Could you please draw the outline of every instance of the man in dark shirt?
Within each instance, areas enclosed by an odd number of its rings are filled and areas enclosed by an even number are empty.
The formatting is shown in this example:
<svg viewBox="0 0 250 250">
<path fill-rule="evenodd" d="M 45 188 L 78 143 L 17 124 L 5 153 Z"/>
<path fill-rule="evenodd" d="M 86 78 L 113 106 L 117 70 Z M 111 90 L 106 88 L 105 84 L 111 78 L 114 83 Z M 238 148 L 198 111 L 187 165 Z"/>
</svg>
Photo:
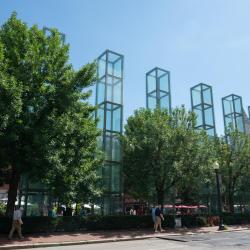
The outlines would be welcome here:
<svg viewBox="0 0 250 250">
<path fill-rule="evenodd" d="M 156 216 L 155 225 L 155 232 L 157 232 L 159 226 L 160 231 L 162 232 L 164 231 L 161 226 L 161 220 L 164 220 L 163 213 L 161 209 L 160 210 L 160 205 L 158 205 L 155 210 L 155 218 Z"/>
</svg>

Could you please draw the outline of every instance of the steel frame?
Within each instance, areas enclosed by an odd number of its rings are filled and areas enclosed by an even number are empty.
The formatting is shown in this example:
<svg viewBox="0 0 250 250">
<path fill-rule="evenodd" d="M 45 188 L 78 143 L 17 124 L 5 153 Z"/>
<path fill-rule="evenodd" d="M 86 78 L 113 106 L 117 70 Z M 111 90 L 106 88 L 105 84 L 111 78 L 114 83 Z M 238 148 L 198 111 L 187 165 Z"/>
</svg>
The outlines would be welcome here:
<svg viewBox="0 0 250 250">
<path fill-rule="evenodd" d="M 208 132 L 210 130 L 212 130 L 212 136 L 215 136 L 216 134 L 215 118 L 214 111 L 213 95 L 212 88 L 211 86 L 203 83 L 200 83 L 190 88 L 191 102 L 192 111 L 194 112 L 199 109 L 201 111 L 202 115 L 201 120 L 202 120 L 202 124 L 195 127 L 197 129 L 203 129 Z M 205 111 L 209 109 L 213 110 L 212 111 L 212 125 L 207 123 L 206 120 Z M 200 92 L 200 98 L 201 102 L 195 105 L 194 104 L 194 100 L 193 95 L 194 91 L 199 92 Z M 205 102 L 204 96 L 204 92 L 208 90 L 209 89 L 211 94 L 210 97 L 210 103 Z"/>
<path fill-rule="evenodd" d="M 108 214 L 112 214 L 116 213 L 115 209 L 112 205 L 112 200 L 116 201 L 119 200 L 121 205 L 120 210 L 122 209 L 122 194 L 123 190 L 122 175 L 122 160 L 121 155 L 122 149 L 120 144 L 120 160 L 112 160 L 113 140 L 116 136 L 117 138 L 122 134 L 123 122 L 123 78 L 124 56 L 110 50 L 107 50 L 98 57 L 97 61 L 98 63 L 97 73 L 98 80 L 96 86 L 96 105 L 98 108 L 96 111 L 95 116 L 98 117 L 98 110 L 104 110 L 103 124 L 99 124 L 103 132 L 102 141 L 102 149 L 107 155 L 101 172 L 103 180 L 102 185 L 104 185 L 105 171 L 105 166 L 109 166 L 109 185 L 108 190 L 105 191 L 103 195 L 102 202 L 103 213 L 105 213 L 104 202 L 105 199 L 108 199 L 110 203 L 108 207 Z M 114 166 L 118 166 L 120 170 L 119 179 L 119 192 L 116 191 L 112 191 L 112 170 Z M 117 109 L 120 113 L 120 125 L 118 131 L 114 126 L 114 113 Z M 120 103 L 114 101 L 115 97 L 114 88 L 117 84 L 121 84 L 120 89 Z M 104 84 L 104 99 L 98 103 L 98 97 L 103 93 L 99 93 L 98 85 L 101 81 Z M 114 68 L 116 63 L 121 60 L 120 76 L 116 76 Z M 105 63 L 105 71 L 103 75 L 99 76 L 100 63 Z M 109 61 L 109 55 L 114 55 L 118 58 L 112 62 Z M 112 89 L 111 96 L 108 96 L 108 87 Z M 113 65 L 112 66 L 112 73 L 109 72 L 109 64 Z M 107 127 L 107 122 L 110 117 L 110 125 L 111 126 Z M 109 111 L 111 116 L 109 117 L 107 116 Z M 111 84 L 108 80 L 112 79 Z"/>
<path fill-rule="evenodd" d="M 162 108 L 161 98 L 168 96 L 168 106 L 167 108 L 170 113 L 171 113 L 171 98 L 170 79 L 170 72 L 161 68 L 157 67 L 153 68 L 153 69 L 146 73 L 146 107 L 149 108 L 149 98 L 151 97 L 156 99 L 156 108 Z M 155 89 L 149 92 L 149 86 L 148 88 L 149 82 L 148 78 L 150 77 L 153 72 L 155 72 L 155 74 L 156 84 Z M 168 91 L 161 89 L 160 83 L 160 79 L 166 75 L 168 75 L 167 89 Z M 156 93 L 156 96 L 153 96 L 153 93 Z M 164 73 L 161 75 L 159 75 L 160 72 Z M 161 93 L 163 93 L 162 97 L 161 94 Z"/>
<path fill-rule="evenodd" d="M 232 129 L 236 129 L 240 131 L 241 132 L 245 133 L 246 132 L 244 118 L 243 112 L 242 97 L 234 94 L 230 94 L 230 95 L 223 97 L 222 100 L 223 115 L 224 123 L 225 134 L 227 134 L 228 128 L 230 131 L 230 129 L 227 125 L 226 120 L 226 118 L 228 118 L 232 119 L 232 124 L 233 128 Z M 226 114 L 225 109 L 224 101 L 230 102 L 232 102 L 232 112 Z M 238 98 L 240 101 L 240 106 L 241 112 L 236 112 L 235 102 Z M 237 121 L 237 117 L 241 117 L 243 131 L 241 131 L 238 127 Z"/>
</svg>

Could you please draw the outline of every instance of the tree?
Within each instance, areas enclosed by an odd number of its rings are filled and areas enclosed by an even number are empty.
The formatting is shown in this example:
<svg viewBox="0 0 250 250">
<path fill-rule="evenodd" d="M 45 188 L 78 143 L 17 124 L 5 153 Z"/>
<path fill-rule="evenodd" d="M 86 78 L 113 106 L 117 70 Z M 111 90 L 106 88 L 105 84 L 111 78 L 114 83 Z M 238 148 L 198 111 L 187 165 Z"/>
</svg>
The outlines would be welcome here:
<svg viewBox="0 0 250 250">
<path fill-rule="evenodd" d="M 128 118 L 123 140 L 124 148 L 124 159 L 125 187 L 127 191 L 135 197 L 139 197 L 148 200 L 156 193 L 158 203 L 163 205 L 165 195 L 170 189 L 174 185 L 179 188 L 179 191 L 183 190 L 184 183 L 193 177 L 198 178 L 203 166 L 208 165 L 208 155 L 202 153 L 206 152 L 202 143 L 202 138 L 207 138 L 204 133 L 199 133 L 195 131 L 195 116 L 192 112 L 187 113 L 184 108 L 179 109 L 177 108 L 170 114 L 165 110 L 154 109 L 154 111 L 143 109 L 135 111 L 134 115 Z"/>
<path fill-rule="evenodd" d="M 225 192 L 227 199 L 229 207 L 230 212 L 234 213 L 234 197 L 238 189 L 242 189 L 241 183 L 244 183 L 244 177 L 248 176 L 248 174 L 250 167 L 250 137 L 247 135 L 236 130 L 234 131 L 228 131 L 227 135 L 221 137 L 215 145 L 221 173 L 223 186 L 225 187 Z"/>
<path fill-rule="evenodd" d="M 36 26 L 29 27 L 15 16 L 14 12 L 0 30 L 0 165 L 2 169 L 6 169 L 10 171 L 7 214 L 11 214 L 15 203 L 20 176 L 24 174 L 35 180 L 42 180 L 50 187 L 55 194 L 59 195 L 61 190 L 67 194 L 74 193 L 79 185 L 87 186 L 86 181 L 91 185 L 96 179 L 95 172 L 97 164 L 96 155 L 96 139 L 99 133 L 96 127 L 96 122 L 93 118 L 94 107 L 90 106 L 86 101 L 90 95 L 90 92 L 83 92 L 84 88 L 90 86 L 95 80 L 96 67 L 94 63 L 88 64 L 76 72 L 69 63 L 69 45 L 64 44 L 57 29 L 53 29 L 48 37 Z"/>
</svg>

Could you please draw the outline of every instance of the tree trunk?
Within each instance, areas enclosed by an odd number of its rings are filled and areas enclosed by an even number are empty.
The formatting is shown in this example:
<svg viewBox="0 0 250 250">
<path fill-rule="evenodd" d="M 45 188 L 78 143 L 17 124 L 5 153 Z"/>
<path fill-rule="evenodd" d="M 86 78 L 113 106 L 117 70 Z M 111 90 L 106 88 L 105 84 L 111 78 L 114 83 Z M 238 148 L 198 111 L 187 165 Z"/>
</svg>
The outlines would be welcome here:
<svg viewBox="0 0 250 250">
<path fill-rule="evenodd" d="M 11 177 L 9 181 L 8 199 L 6 211 L 6 215 L 11 217 L 13 214 L 14 209 L 17 196 L 18 184 L 19 184 L 20 176 L 16 168 L 12 166 L 11 167 Z"/>
</svg>

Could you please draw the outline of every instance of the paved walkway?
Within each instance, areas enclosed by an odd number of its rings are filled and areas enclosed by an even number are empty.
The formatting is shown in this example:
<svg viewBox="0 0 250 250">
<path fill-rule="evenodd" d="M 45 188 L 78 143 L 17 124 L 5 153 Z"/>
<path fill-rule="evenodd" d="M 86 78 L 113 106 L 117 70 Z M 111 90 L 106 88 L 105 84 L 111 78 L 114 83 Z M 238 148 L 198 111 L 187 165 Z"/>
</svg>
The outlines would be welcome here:
<svg viewBox="0 0 250 250">
<path fill-rule="evenodd" d="M 178 235 L 184 235 L 200 233 L 205 233 L 216 232 L 218 229 L 218 227 L 201 227 L 203 228 L 187 229 L 168 229 L 162 233 L 154 233 L 150 230 L 137 230 L 103 231 L 81 232 L 61 233 L 39 234 L 25 235 L 24 239 L 19 240 L 19 239 L 8 240 L 6 235 L 0 235 L 0 249 L 12 249 L 31 248 L 41 246 L 41 247 L 54 246 L 66 245 L 83 244 L 88 244 L 92 243 L 117 241 L 134 240 L 151 238 L 165 236 L 163 237 Z M 240 226 L 230 226 L 227 231 L 245 230 L 250 228 L 250 225 L 244 225 Z"/>
</svg>

